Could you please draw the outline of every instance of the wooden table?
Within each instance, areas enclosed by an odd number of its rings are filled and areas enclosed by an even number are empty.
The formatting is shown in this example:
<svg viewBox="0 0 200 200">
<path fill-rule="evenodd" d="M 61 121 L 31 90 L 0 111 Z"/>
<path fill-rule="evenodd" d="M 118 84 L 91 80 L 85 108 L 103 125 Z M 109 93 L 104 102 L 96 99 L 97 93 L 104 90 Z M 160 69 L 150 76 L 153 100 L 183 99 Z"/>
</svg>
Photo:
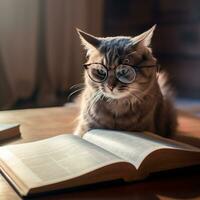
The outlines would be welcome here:
<svg viewBox="0 0 200 200">
<path fill-rule="evenodd" d="M 53 194 L 49 194 L 33 198 L 31 199 L 46 199 L 51 200 L 55 199 L 59 200 L 70 199 L 122 199 L 136 199 L 138 200 L 143 199 L 147 200 L 154 199 L 163 199 L 167 200 L 172 199 L 200 199 L 200 166 L 160 173 L 150 177 L 144 181 L 129 183 L 128 184 L 122 183 L 109 183 L 87 187 L 69 191 L 61 191 Z M 0 112 L 0 123 L 9 123 L 16 122 L 21 124 L 21 128 L 20 128 L 22 135 L 21 139 L 17 139 L 7 142 L 1 143 L 1 145 L 5 145 L 13 143 L 19 143 L 43 139 L 63 133 L 71 133 L 76 123 L 75 119 L 78 112 L 77 106 L 70 104 L 65 107 L 61 107 L 38 109 L 32 109 L 13 111 L 4 111 Z M 196 145 L 196 146 L 200 146 L 200 119 L 184 112 L 179 112 L 179 131 L 174 137 L 175 139 Z M 20 200 L 21 198 L 0 174 L 0 200 Z"/>
</svg>

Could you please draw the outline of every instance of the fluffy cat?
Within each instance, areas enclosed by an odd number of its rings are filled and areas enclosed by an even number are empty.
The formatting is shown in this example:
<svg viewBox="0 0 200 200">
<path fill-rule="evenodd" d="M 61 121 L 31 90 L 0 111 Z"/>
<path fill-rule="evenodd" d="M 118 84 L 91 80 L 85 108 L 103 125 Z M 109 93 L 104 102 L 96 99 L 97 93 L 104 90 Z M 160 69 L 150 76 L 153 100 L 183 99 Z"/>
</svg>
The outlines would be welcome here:
<svg viewBox="0 0 200 200">
<path fill-rule="evenodd" d="M 151 29 L 135 37 L 130 37 L 122 36 L 101 38 L 93 36 L 78 29 L 77 30 L 83 45 L 87 51 L 87 63 L 84 65 L 85 69 L 84 73 L 85 87 L 81 95 L 80 114 L 78 120 L 78 124 L 74 133 L 82 137 L 88 130 L 96 128 L 114 129 L 128 131 L 149 131 L 167 137 L 171 135 L 176 129 L 177 123 L 175 110 L 170 99 L 170 91 L 166 84 L 166 78 L 164 74 L 157 74 L 157 60 L 153 55 L 150 46 L 151 40 L 155 27 L 154 25 Z"/>
</svg>

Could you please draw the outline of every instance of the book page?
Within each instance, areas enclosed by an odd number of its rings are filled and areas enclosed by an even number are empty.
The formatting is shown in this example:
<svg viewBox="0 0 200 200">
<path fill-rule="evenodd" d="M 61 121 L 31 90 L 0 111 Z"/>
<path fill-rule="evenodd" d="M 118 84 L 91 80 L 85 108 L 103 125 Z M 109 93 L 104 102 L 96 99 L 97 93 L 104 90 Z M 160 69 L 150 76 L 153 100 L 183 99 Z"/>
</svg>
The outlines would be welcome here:
<svg viewBox="0 0 200 200">
<path fill-rule="evenodd" d="M 199 151 L 199 149 L 188 145 L 177 142 L 172 141 L 150 133 L 124 132 L 108 130 L 95 129 L 97 130 L 92 130 L 85 134 L 83 138 L 88 141 L 99 146 L 129 162 L 133 164 L 136 168 L 137 169 L 139 168 L 143 160 L 151 153 L 156 150 L 165 148 L 174 149 L 181 149 L 189 151 Z"/>
<path fill-rule="evenodd" d="M 73 178 L 102 167 L 114 163 L 123 161 L 121 159 L 109 152 L 76 136 L 70 134 L 66 134 L 43 140 L 35 142 L 22 144 L 12 145 L 0 148 L 0 163 L 1 167 L 6 166 L 5 171 L 11 170 L 15 176 L 20 178 L 23 183 L 31 188 L 32 187 L 40 186 L 58 182 L 66 180 Z"/>
</svg>

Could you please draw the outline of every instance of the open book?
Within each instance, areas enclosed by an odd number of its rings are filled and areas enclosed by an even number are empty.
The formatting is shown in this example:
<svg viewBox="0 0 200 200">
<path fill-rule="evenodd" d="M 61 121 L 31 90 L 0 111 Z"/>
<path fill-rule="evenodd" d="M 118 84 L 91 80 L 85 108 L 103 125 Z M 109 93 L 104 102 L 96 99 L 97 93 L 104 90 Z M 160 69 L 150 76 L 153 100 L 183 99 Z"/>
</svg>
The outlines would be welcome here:
<svg viewBox="0 0 200 200">
<path fill-rule="evenodd" d="M 154 172 L 193 165 L 200 164 L 200 149 L 181 143 L 166 139 L 150 133 L 134 133 L 105 130 L 99 130 L 95 129 L 86 133 L 83 138 L 70 134 L 65 134 L 39 141 L 28 143 L 6 146 L 0 148 L 0 169 L 3 174 L 22 196 L 59 189 L 68 188 L 77 186 L 118 179 L 123 179 L 126 181 L 132 181 L 142 179 Z"/>
</svg>

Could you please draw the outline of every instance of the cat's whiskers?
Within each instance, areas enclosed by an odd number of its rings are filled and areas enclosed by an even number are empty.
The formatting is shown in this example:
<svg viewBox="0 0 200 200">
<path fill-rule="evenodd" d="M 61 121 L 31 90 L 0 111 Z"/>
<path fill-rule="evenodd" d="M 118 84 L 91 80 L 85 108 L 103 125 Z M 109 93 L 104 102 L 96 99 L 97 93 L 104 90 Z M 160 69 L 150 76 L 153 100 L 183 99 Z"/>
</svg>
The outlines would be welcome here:
<svg viewBox="0 0 200 200">
<path fill-rule="evenodd" d="M 73 85 L 69 88 L 72 89 L 85 86 L 85 84 L 83 83 L 80 83 Z"/>
<path fill-rule="evenodd" d="M 133 87 L 129 86 L 128 89 L 129 95 L 132 95 L 130 96 L 137 98 L 135 99 L 139 100 L 140 104 L 141 103 L 144 101 L 142 97 L 144 95 L 142 95 L 141 91 L 138 90 Z M 140 97 L 137 95 L 135 94 L 138 93 L 141 97 Z"/>
<path fill-rule="evenodd" d="M 130 87 L 131 89 L 131 91 L 141 94 L 139 95 L 143 97 L 144 96 L 148 96 L 152 98 L 158 97 L 160 95 L 156 94 L 153 94 L 153 95 L 150 93 L 146 91 L 142 92 L 141 91 L 136 89 L 132 87 Z"/>
<path fill-rule="evenodd" d="M 107 101 L 110 105 L 113 101 L 113 99 L 112 98 L 107 98 L 106 103 Z"/>
<path fill-rule="evenodd" d="M 140 103 L 142 103 L 144 100 L 139 97 L 135 94 L 130 92 L 129 94 L 133 97 Z"/>
<path fill-rule="evenodd" d="M 102 98 L 102 94 L 100 90 L 97 90 L 94 94 L 89 101 L 90 101 L 90 105 L 87 109 L 87 112 L 90 112 L 93 106 Z"/>
<path fill-rule="evenodd" d="M 75 94 L 78 92 L 83 90 L 85 88 L 80 88 L 78 89 L 77 89 L 69 94 L 67 97 L 67 100 L 70 101 L 70 98 Z"/>
<path fill-rule="evenodd" d="M 146 91 L 142 92 L 132 87 L 131 91 L 129 91 L 132 95 L 133 93 L 131 92 L 134 92 L 135 97 L 137 96 L 139 99 L 138 95 L 135 94 L 136 93 L 137 93 L 141 96 L 140 98 L 140 99 L 142 103 L 144 100 L 144 98 L 141 98 L 141 97 L 147 96 L 145 97 L 149 97 L 153 99 L 154 99 L 158 97 L 159 97 L 159 95 L 154 93 L 153 96 L 151 93 L 147 92 Z"/>
<path fill-rule="evenodd" d="M 94 105 L 96 101 L 98 95 L 97 94 L 99 93 L 94 93 L 94 94 L 89 101 L 90 103 L 87 109 L 88 114 Z"/>
</svg>

